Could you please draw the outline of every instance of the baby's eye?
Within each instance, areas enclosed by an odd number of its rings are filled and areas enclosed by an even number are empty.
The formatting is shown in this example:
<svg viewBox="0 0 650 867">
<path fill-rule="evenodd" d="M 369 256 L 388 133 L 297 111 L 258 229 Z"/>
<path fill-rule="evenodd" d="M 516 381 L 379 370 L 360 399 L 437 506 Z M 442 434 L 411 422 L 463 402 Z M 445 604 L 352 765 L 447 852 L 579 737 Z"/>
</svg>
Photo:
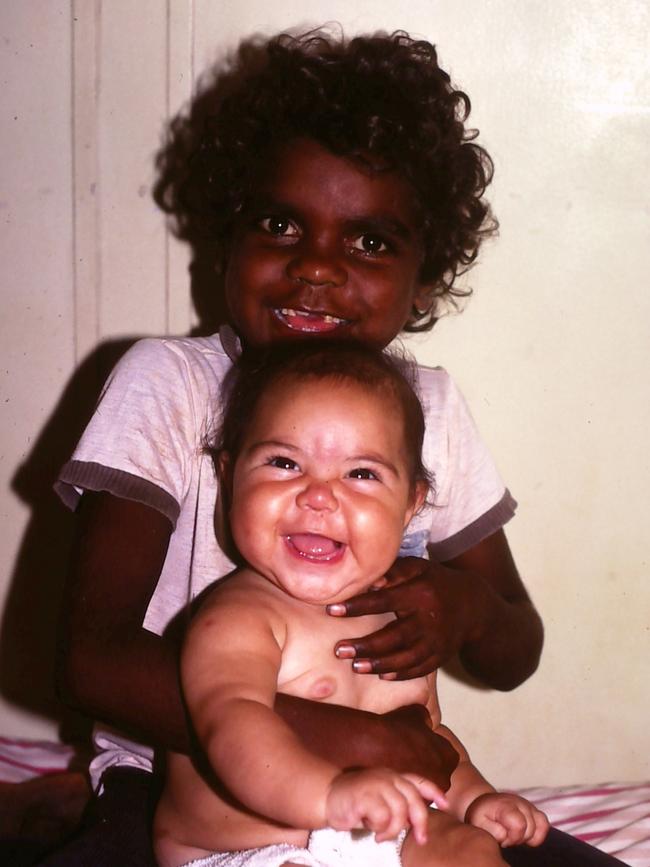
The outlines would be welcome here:
<svg viewBox="0 0 650 867">
<path fill-rule="evenodd" d="M 272 235 L 282 237 L 298 235 L 298 231 L 296 227 L 289 219 L 278 216 L 269 216 L 262 219 L 259 224 L 262 229 Z"/>
<path fill-rule="evenodd" d="M 380 235 L 369 233 L 365 233 L 354 239 L 352 246 L 354 249 L 367 254 L 374 254 L 386 252 L 389 247 Z"/>
<path fill-rule="evenodd" d="M 361 480 L 379 480 L 379 476 L 368 468 L 355 468 L 348 473 L 348 477 L 351 478 Z"/>
<path fill-rule="evenodd" d="M 272 456 L 267 462 L 268 465 L 283 470 L 296 470 L 299 468 L 297 463 L 293 460 L 284 456 Z"/>
</svg>

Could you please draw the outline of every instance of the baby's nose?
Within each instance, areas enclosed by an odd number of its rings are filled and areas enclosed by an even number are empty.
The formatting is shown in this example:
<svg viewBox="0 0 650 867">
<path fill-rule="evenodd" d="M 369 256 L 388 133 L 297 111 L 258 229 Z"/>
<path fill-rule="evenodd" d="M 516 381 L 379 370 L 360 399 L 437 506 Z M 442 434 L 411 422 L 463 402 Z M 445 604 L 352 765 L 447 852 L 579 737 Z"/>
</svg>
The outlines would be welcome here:
<svg viewBox="0 0 650 867">
<path fill-rule="evenodd" d="M 318 511 L 334 511 L 338 506 L 338 501 L 330 483 L 326 481 L 318 480 L 310 480 L 304 487 L 297 496 L 296 500 L 297 504 L 300 508 Z"/>
</svg>

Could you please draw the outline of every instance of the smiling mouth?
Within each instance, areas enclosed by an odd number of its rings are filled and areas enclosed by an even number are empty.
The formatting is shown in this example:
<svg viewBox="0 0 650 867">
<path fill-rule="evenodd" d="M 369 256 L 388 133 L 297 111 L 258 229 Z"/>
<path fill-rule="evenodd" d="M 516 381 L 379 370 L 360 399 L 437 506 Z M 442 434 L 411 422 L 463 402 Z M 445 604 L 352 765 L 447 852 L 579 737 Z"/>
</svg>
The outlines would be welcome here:
<svg viewBox="0 0 650 867">
<path fill-rule="evenodd" d="M 297 533 L 284 536 L 289 551 L 295 556 L 301 559 L 317 563 L 331 563 L 339 561 L 342 557 L 346 547 L 344 543 L 335 540 L 315 533 Z"/>
<path fill-rule="evenodd" d="M 336 317 L 329 314 L 290 308 L 274 309 L 275 316 L 282 321 L 291 330 L 310 333 L 320 333 L 333 331 L 347 324 L 347 320 Z"/>
</svg>

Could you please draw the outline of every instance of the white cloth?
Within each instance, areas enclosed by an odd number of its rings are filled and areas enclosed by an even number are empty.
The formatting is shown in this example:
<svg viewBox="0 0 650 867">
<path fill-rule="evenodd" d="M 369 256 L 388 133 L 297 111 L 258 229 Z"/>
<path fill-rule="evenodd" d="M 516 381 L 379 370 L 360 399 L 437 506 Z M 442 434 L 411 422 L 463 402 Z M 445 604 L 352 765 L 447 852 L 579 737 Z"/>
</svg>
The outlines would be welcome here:
<svg viewBox="0 0 650 867">
<path fill-rule="evenodd" d="M 407 831 L 402 831 L 397 839 L 376 843 L 373 833 L 365 831 L 357 832 L 336 831 L 329 828 L 312 831 L 306 849 L 284 844 L 278 844 L 250 850 L 216 854 L 189 862 L 184 867 L 280 867 L 288 861 L 310 867 L 400 867 L 401 861 L 400 852 Z"/>
<path fill-rule="evenodd" d="M 124 355 L 108 378 L 95 412 L 69 462 L 63 467 L 56 488 L 63 501 L 73 509 L 84 490 L 105 491 L 152 506 L 168 516 L 173 526 L 167 556 L 143 623 L 145 628 L 160 635 L 173 617 L 210 583 L 232 570 L 233 565 L 216 543 L 213 520 L 218 486 L 211 460 L 204 447 L 219 420 L 222 381 L 230 366 L 236 340 L 231 329 L 222 329 L 221 335 L 197 338 L 142 339 Z M 426 544 L 430 541 L 435 558 L 443 562 L 458 555 L 500 528 L 514 513 L 514 505 L 478 432 L 462 396 L 444 369 L 419 367 L 419 385 L 426 421 L 424 459 L 435 480 L 434 505 L 414 517 L 405 534 L 401 555 L 426 556 Z M 107 767 L 119 764 L 147 768 L 151 766 L 151 748 L 137 744 L 104 727 L 94 734 L 98 756 L 90 768 L 95 783 Z"/>
</svg>

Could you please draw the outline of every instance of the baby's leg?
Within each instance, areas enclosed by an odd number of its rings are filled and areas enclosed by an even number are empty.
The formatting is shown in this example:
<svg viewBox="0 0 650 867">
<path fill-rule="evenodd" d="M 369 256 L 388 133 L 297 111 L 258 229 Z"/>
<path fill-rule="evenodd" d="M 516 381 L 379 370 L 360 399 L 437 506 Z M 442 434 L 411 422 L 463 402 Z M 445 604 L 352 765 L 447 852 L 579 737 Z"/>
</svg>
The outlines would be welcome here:
<svg viewBox="0 0 650 867">
<path fill-rule="evenodd" d="M 432 810 L 428 822 L 428 842 L 419 846 L 411 833 L 407 834 L 402 849 L 401 855 L 403 867 L 504 867 L 506 863 L 501 856 L 500 846 L 493 837 L 484 831 L 462 823 L 445 813 Z"/>
</svg>

